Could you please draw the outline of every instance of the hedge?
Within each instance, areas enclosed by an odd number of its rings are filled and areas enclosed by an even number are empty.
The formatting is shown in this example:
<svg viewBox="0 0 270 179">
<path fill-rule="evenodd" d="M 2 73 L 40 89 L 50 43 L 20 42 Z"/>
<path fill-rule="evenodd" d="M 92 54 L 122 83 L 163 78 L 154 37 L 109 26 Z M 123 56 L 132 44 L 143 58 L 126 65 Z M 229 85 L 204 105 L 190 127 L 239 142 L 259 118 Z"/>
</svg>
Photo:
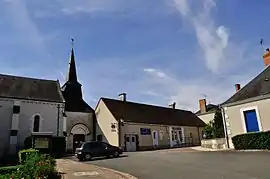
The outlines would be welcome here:
<svg viewBox="0 0 270 179">
<path fill-rule="evenodd" d="M 254 149 L 270 149 L 270 131 L 266 131 L 268 132 L 260 132 L 248 133 L 239 135 L 232 137 L 232 141 L 236 150 Z"/>
<path fill-rule="evenodd" d="M 4 167 L 0 168 L 0 179 L 8 179 L 6 178 L 21 179 L 23 178 L 28 179 L 32 179 L 43 178 L 41 179 L 48 178 L 59 178 L 62 176 L 58 175 L 57 176 L 56 167 L 56 160 L 48 155 L 41 154 L 38 152 L 31 152 L 27 154 L 25 159 L 23 163 L 20 165 L 8 167 Z M 25 150 L 20 153 L 26 154 Z"/>
<path fill-rule="evenodd" d="M 0 175 L 2 175 L 12 173 L 17 171 L 17 169 L 21 166 L 19 165 L 15 166 L 10 166 L 4 167 L 0 167 Z"/>
<path fill-rule="evenodd" d="M 19 151 L 19 162 L 22 163 L 26 160 L 28 156 L 32 154 L 36 154 L 40 152 L 39 151 L 35 149 L 27 149 Z"/>
</svg>

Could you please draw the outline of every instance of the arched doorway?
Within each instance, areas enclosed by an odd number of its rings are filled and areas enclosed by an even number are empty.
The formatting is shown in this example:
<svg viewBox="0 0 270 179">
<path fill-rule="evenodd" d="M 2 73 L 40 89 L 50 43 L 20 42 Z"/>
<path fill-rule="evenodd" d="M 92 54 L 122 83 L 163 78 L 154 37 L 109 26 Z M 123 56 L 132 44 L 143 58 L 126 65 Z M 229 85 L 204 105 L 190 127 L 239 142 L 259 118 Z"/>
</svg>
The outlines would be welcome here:
<svg viewBox="0 0 270 179">
<path fill-rule="evenodd" d="M 88 130 L 88 127 L 83 124 L 77 124 L 73 126 L 71 130 L 71 134 L 73 135 L 73 151 L 74 153 L 75 149 L 79 147 L 81 143 L 90 140 L 86 137 L 90 134 L 89 128 Z"/>
</svg>

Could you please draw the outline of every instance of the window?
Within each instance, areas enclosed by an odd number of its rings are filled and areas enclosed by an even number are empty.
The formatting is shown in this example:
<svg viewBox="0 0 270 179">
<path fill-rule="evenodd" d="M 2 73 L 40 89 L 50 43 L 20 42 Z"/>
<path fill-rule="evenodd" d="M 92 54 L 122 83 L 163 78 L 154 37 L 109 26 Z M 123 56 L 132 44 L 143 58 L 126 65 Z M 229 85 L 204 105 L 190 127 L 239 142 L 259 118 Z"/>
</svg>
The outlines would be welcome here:
<svg viewBox="0 0 270 179">
<path fill-rule="evenodd" d="M 126 141 L 129 142 L 130 142 L 130 141 L 129 137 L 126 137 Z"/>
<path fill-rule="evenodd" d="M 96 149 L 102 149 L 106 148 L 106 147 L 104 143 L 96 142 L 94 145 Z"/>
<path fill-rule="evenodd" d="M 39 132 L 40 124 L 40 116 L 39 115 L 35 115 L 34 118 L 33 131 L 34 132 Z"/>
<path fill-rule="evenodd" d="M 153 134 L 153 138 L 156 139 L 156 131 L 154 131 Z"/>
<path fill-rule="evenodd" d="M 132 137 L 132 142 L 135 142 L 135 137 Z"/>
<path fill-rule="evenodd" d="M 14 105 L 13 108 L 13 113 L 16 114 L 20 113 L 20 106 Z"/>
<path fill-rule="evenodd" d="M 255 132 L 260 131 L 259 128 L 257 117 L 256 110 L 254 109 L 250 110 L 248 110 L 243 112 L 244 114 L 245 123 L 246 127 L 246 131 L 249 132 Z"/>
</svg>

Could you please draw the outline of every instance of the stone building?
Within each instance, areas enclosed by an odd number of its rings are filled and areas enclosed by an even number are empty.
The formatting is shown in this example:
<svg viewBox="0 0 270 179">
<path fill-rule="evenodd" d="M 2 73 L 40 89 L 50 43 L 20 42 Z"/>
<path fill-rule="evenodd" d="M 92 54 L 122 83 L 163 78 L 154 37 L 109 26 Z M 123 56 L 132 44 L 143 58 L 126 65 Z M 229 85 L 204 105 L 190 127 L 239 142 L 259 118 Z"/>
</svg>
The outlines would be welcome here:
<svg viewBox="0 0 270 179">
<path fill-rule="evenodd" d="M 66 81 L 61 89 L 65 100 L 65 113 L 67 118 L 66 125 L 67 147 L 67 151 L 73 151 L 81 142 L 93 140 L 95 136 L 94 132 L 93 121 L 94 123 L 95 114 L 94 110 L 84 101 L 81 87 L 83 86 L 78 82 L 75 62 L 74 49 L 72 48 L 71 52 L 68 72 Z"/>
<path fill-rule="evenodd" d="M 62 95 L 59 81 L 55 80 L 49 80 L 15 76 L 0 74 L 0 118 L 1 122 L 0 127 L 0 157 L 4 155 L 15 154 L 20 149 L 24 147 L 24 141 L 26 137 L 33 135 L 63 136 L 63 128 L 64 119 L 63 115 L 64 111 L 64 99 Z"/>
</svg>

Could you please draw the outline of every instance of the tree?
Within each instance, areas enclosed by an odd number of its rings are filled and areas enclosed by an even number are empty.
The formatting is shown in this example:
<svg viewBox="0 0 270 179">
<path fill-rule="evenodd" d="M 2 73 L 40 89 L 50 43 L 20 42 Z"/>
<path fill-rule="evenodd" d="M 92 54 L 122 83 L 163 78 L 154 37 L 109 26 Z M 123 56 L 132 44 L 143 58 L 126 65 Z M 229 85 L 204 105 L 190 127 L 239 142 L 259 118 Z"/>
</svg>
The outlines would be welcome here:
<svg viewBox="0 0 270 179">
<path fill-rule="evenodd" d="M 204 128 L 203 131 L 205 135 L 206 139 L 221 138 L 225 137 L 224 136 L 224 132 L 222 116 L 220 108 L 219 110 L 217 110 L 214 116 L 214 119 L 207 124 Z"/>
<path fill-rule="evenodd" d="M 224 136 L 224 134 L 223 121 L 222 116 L 220 108 L 219 110 L 217 110 L 214 117 L 212 127 L 213 125 L 213 137 L 216 138 L 223 138 Z"/>
<path fill-rule="evenodd" d="M 210 139 L 214 138 L 213 132 L 213 128 L 210 120 L 210 123 L 209 123 L 204 127 L 203 132 L 206 139 Z"/>
</svg>

